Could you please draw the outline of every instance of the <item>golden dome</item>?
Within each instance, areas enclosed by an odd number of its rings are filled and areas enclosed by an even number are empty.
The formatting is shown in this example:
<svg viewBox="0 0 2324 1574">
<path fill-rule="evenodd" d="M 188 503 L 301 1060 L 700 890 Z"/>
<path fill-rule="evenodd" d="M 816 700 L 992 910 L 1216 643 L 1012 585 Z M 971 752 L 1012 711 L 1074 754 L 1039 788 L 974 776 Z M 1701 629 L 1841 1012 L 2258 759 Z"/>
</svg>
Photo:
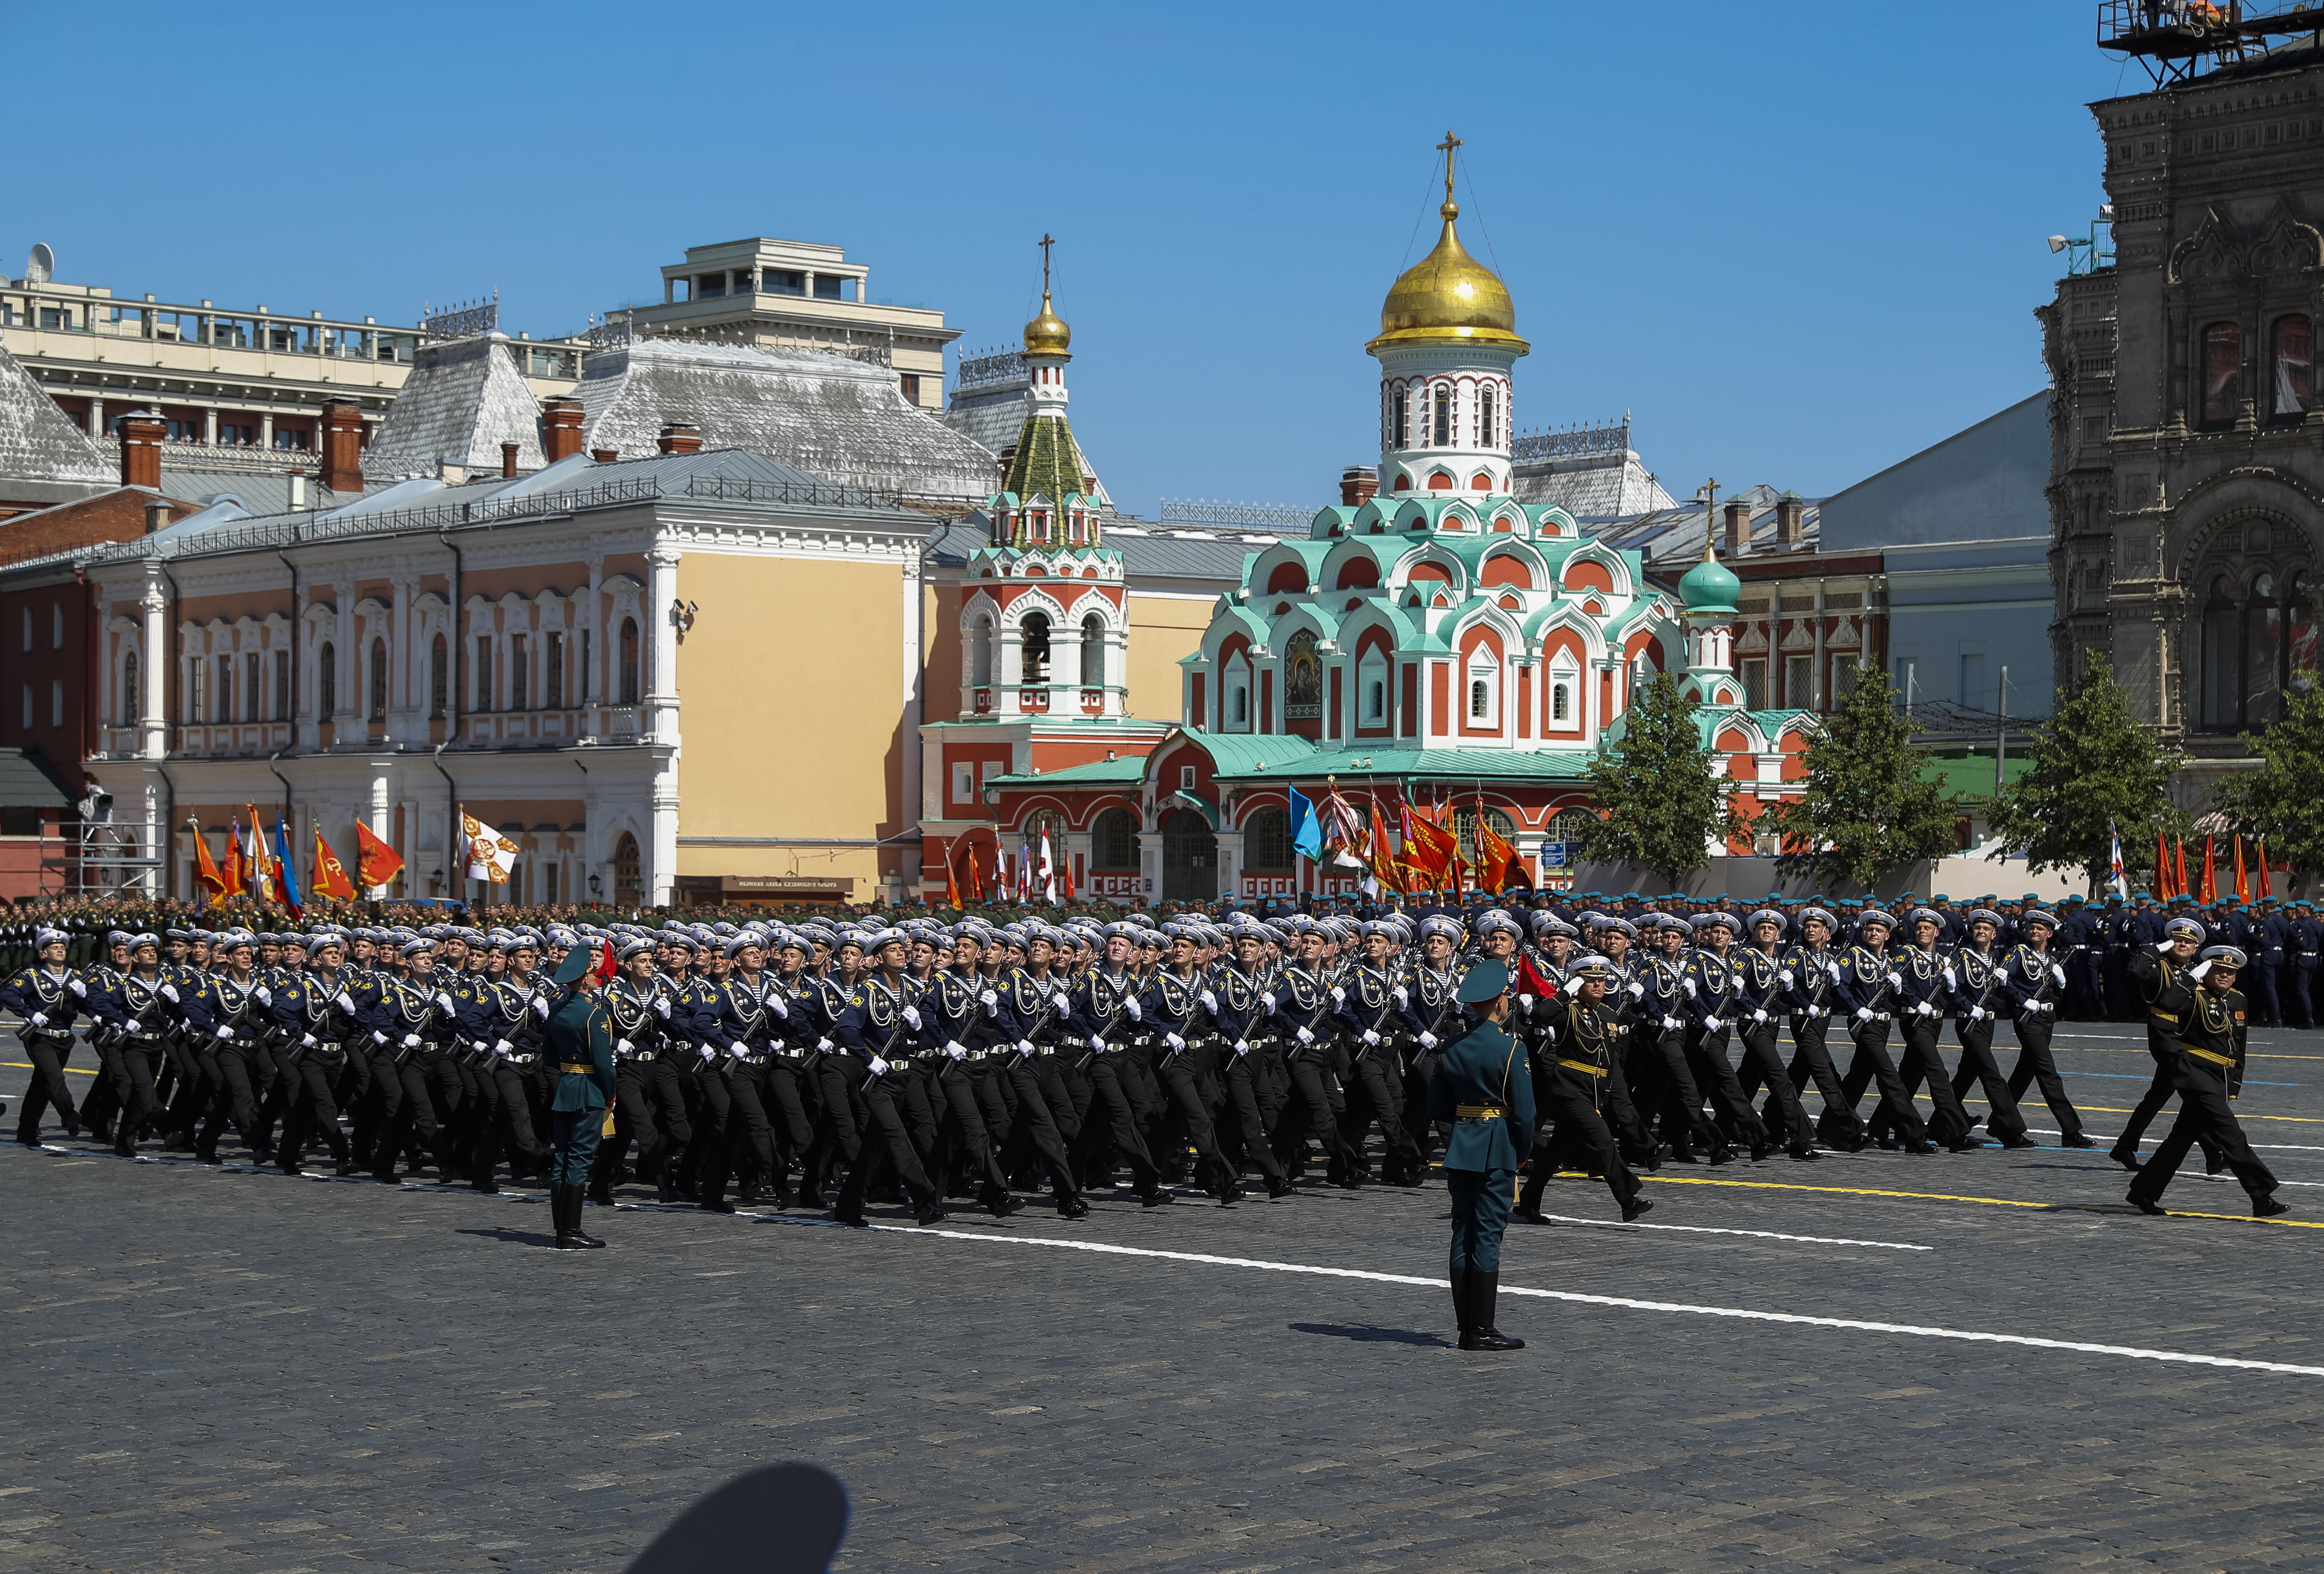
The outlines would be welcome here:
<svg viewBox="0 0 2324 1574">
<path fill-rule="evenodd" d="M 1461 244 L 1454 226 L 1460 209 L 1449 198 L 1439 209 L 1444 226 L 1434 250 L 1397 279 L 1382 305 L 1380 335 L 1366 347 L 1372 352 L 1389 345 L 1425 343 L 1471 343 L 1514 346 L 1521 354 L 1530 347 L 1514 333 L 1514 308 L 1508 291 L 1496 274 L 1469 255 Z"/>
<path fill-rule="evenodd" d="M 1070 328 L 1053 310 L 1048 289 L 1045 288 L 1040 312 L 1024 327 L 1024 349 L 1027 354 L 1063 354 L 1068 351 L 1071 336 Z"/>
</svg>

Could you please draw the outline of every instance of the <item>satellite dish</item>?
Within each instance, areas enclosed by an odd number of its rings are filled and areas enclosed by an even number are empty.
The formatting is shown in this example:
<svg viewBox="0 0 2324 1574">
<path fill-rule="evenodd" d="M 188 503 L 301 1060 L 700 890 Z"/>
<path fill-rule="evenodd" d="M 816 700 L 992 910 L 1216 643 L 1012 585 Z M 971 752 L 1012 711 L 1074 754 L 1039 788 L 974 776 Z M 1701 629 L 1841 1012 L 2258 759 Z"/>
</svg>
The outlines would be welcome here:
<svg viewBox="0 0 2324 1574">
<path fill-rule="evenodd" d="M 35 243 L 31 249 L 26 268 L 25 282 L 34 284 L 52 281 L 55 265 L 54 253 L 46 243 Z"/>
</svg>

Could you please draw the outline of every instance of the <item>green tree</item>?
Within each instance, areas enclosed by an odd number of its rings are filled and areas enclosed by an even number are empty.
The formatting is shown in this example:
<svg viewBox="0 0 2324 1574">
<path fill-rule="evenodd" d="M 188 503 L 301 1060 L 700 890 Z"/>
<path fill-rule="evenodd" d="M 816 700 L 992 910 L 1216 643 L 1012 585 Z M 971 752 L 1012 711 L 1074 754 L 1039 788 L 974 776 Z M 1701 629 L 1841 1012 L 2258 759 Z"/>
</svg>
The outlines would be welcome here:
<svg viewBox="0 0 2324 1574">
<path fill-rule="evenodd" d="M 1574 840 L 1582 861 L 1634 865 L 1653 870 L 1673 886 L 1709 862 L 1709 847 L 1745 830 L 1730 805 L 1730 784 L 1714 773 L 1702 739 L 1695 704 L 1682 692 L 1674 676 L 1662 672 L 1637 692 L 1622 719 L 1623 734 L 1616 750 L 1597 753 L 1588 764 L 1597 806 L 1603 817 L 1587 823 Z"/>
<path fill-rule="evenodd" d="M 2324 866 L 2324 686 L 2312 685 L 2289 696 L 2282 719 L 2260 732 L 2241 735 L 2246 750 L 2263 761 L 2260 770 L 2230 775 L 2213 790 L 2213 803 L 2241 833 L 2264 838 L 2273 860 L 2282 858 L 2311 879 Z"/>
<path fill-rule="evenodd" d="M 1931 755 L 1911 743 L 1911 722 L 1895 704 L 1885 673 L 1870 667 L 1860 669 L 1851 691 L 1804 753 L 1806 777 L 1801 796 L 1783 801 L 1773 813 L 1784 848 L 1776 861 L 1785 874 L 1806 873 L 1823 885 L 1851 883 L 1868 888 L 1904 864 L 1942 856 L 1957 849 L 1960 808 L 1931 773 Z"/>
<path fill-rule="evenodd" d="M 2156 830 L 2183 832 L 2185 818 L 2170 797 L 2169 784 L 2186 757 L 2159 752 L 2153 733 L 2131 715 L 2126 694 L 2098 651 L 2087 651 L 2081 677 L 2058 690 L 2053 717 L 2034 730 L 2027 772 L 1985 802 L 1991 831 L 2013 853 L 2023 851 L 2033 870 L 2080 868 L 2097 890 L 2109 875 L 2112 835 L 2119 831 L 2128 859 L 2151 846 Z"/>
</svg>

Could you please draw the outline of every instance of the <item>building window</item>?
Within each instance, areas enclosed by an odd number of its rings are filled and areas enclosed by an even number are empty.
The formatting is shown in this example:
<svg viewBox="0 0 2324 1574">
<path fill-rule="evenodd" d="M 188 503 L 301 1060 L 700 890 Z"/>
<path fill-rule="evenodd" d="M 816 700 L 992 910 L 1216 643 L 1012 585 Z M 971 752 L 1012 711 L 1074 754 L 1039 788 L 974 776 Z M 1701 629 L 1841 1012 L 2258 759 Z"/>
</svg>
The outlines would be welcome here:
<svg viewBox="0 0 2324 1574">
<path fill-rule="evenodd" d="M 1449 446 L 1452 440 L 1452 394 L 1448 387 L 1439 386 L 1434 391 L 1434 445 L 1439 447 Z"/>
<path fill-rule="evenodd" d="M 635 620 L 624 618 L 620 631 L 618 683 L 619 704 L 632 706 L 639 703 L 640 683 L 639 660 L 639 630 Z"/>
<path fill-rule="evenodd" d="M 1812 656 L 1785 656 L 1783 669 L 1784 689 L 1780 704 L 1792 709 L 1811 710 L 1815 709 L 1813 688 L 1813 659 Z"/>
<path fill-rule="evenodd" d="M 1021 623 L 1021 682 L 1027 686 L 1046 684 L 1048 680 L 1050 623 L 1047 614 L 1037 612 L 1028 613 Z"/>
<path fill-rule="evenodd" d="M 2273 338 L 2271 414 L 2277 419 L 2295 419 L 2305 416 L 2313 407 L 2312 320 L 2305 316 L 2290 316 L 2279 318 L 2273 326 Z"/>
<path fill-rule="evenodd" d="M 564 635 L 560 632 L 550 632 L 544 636 L 542 682 L 544 708 L 558 710 L 564 708 Z"/>
<path fill-rule="evenodd" d="M 490 636 L 484 636 L 477 639 L 475 669 L 475 701 L 473 708 L 480 713 L 492 711 L 494 690 L 493 677 L 493 643 Z"/>
<path fill-rule="evenodd" d="M 1366 651 L 1357 666 L 1360 725 L 1370 728 L 1386 728 L 1388 724 L 1388 663 L 1377 646 Z"/>
<path fill-rule="evenodd" d="M 207 684 L 207 662 L 198 658 L 189 663 L 186 708 L 186 721 L 190 723 L 200 723 L 206 722 Z M 25 726 L 31 726 L 31 691 L 28 685 L 25 689 Z"/>
<path fill-rule="evenodd" d="M 901 374 L 899 381 L 901 395 L 907 402 L 917 406 L 920 401 L 921 378 L 917 374 Z"/>
<path fill-rule="evenodd" d="M 261 655 L 253 650 L 244 654 L 244 720 L 254 723 L 261 719 L 262 668 Z"/>
<path fill-rule="evenodd" d="M 511 637 L 511 658 L 508 678 L 510 709 L 519 711 L 529 709 L 530 673 L 529 651 L 530 642 L 528 635 L 517 634 Z"/>
<path fill-rule="evenodd" d="M 439 631 L 433 638 L 430 655 L 429 676 L 429 714 L 435 720 L 446 716 L 448 693 L 448 648 L 445 635 Z"/>
<path fill-rule="evenodd" d="M 278 649 L 273 653 L 273 702 L 271 720 L 281 722 L 292 719 L 292 675 L 290 653 L 288 649 Z"/>
<path fill-rule="evenodd" d="M 1250 695 L 1252 675 L 1250 664 L 1246 657 L 1239 653 L 1227 661 L 1222 676 L 1222 731 L 1246 733 L 1251 730 Z"/>
<path fill-rule="evenodd" d="M 64 645 L 64 616 L 61 603 L 52 604 L 52 649 L 62 649 Z"/>
<path fill-rule="evenodd" d="M 622 832 L 617 840 L 613 856 L 615 906 L 632 907 L 641 905 L 641 860 L 638 843 L 630 833 Z"/>
<path fill-rule="evenodd" d="M 370 649 L 369 677 L 369 719 L 374 722 L 384 722 L 387 714 L 389 694 L 387 648 L 384 640 L 374 640 Z"/>
<path fill-rule="evenodd" d="M 952 801 L 957 804 L 973 804 L 976 798 L 973 764 L 970 762 L 955 762 L 952 769 Z"/>
<path fill-rule="evenodd" d="M 1479 410 L 1479 438 L 1476 446 L 1488 449 L 1497 446 L 1497 430 L 1495 421 L 1495 397 L 1492 389 L 1480 390 Z"/>
<path fill-rule="evenodd" d="M 318 678 L 317 710 L 318 720 L 329 721 L 335 713 L 337 695 L 335 647 L 327 640 L 320 647 L 318 662 Z"/>
<path fill-rule="evenodd" d="M 989 619 L 980 618 L 973 622 L 971 631 L 971 684 L 977 687 L 989 687 L 992 681 L 992 625 Z"/>
<path fill-rule="evenodd" d="M 230 723 L 233 720 L 234 679 L 233 658 L 229 654 L 216 657 L 216 713 L 214 719 L 220 723 Z"/>
<path fill-rule="evenodd" d="M 2203 382 L 2201 400 L 2201 421 L 2208 426 L 2231 425 L 2237 415 L 2241 357 L 2240 326 L 2230 321 L 2210 324 L 2203 332 Z"/>
<path fill-rule="evenodd" d="M 1263 806 L 1255 811 L 1245 824 L 1243 866 L 1248 871 L 1268 874 L 1288 874 L 1294 870 L 1287 812 L 1282 807 Z"/>
<path fill-rule="evenodd" d="M 53 679 L 51 690 L 51 727 L 61 728 L 64 723 L 65 692 L 62 679 Z"/>
<path fill-rule="evenodd" d="M 1131 811 L 1118 805 L 1102 810 L 1093 822 L 1091 867 L 1093 870 L 1118 873 L 1135 872 L 1141 867 L 1138 822 Z"/>
<path fill-rule="evenodd" d="M 1083 686 L 1092 688 L 1102 687 L 1105 681 L 1104 640 L 1104 624 L 1099 614 L 1092 613 L 1084 618 L 1082 626 L 1080 681 Z"/>
<path fill-rule="evenodd" d="M 1552 720 L 1555 723 L 1569 723 L 1572 719 L 1572 686 L 1568 681 L 1560 680 L 1554 685 L 1552 690 Z"/>
<path fill-rule="evenodd" d="M 1480 650 L 1468 669 L 1467 706 L 1467 723 L 1473 728 L 1489 728 L 1497 725 L 1499 668 L 1486 651 Z"/>
<path fill-rule="evenodd" d="M 1762 658 L 1745 658 L 1740 664 L 1740 673 L 1744 686 L 1746 708 L 1757 711 L 1767 709 L 1767 660 Z"/>
<path fill-rule="evenodd" d="M 1480 870 L 1484 862 L 1477 834 L 1477 815 L 1475 807 L 1455 807 L 1453 820 L 1462 856 L 1472 870 Z M 1514 845 L 1517 829 L 1515 820 L 1503 810 L 1488 806 L 1484 811 L 1484 822 L 1503 842 Z"/>
<path fill-rule="evenodd" d="M 124 726 L 143 717 L 142 699 L 138 687 L 139 658 L 133 650 L 125 655 L 122 667 L 120 699 L 116 710 L 116 721 Z"/>
</svg>

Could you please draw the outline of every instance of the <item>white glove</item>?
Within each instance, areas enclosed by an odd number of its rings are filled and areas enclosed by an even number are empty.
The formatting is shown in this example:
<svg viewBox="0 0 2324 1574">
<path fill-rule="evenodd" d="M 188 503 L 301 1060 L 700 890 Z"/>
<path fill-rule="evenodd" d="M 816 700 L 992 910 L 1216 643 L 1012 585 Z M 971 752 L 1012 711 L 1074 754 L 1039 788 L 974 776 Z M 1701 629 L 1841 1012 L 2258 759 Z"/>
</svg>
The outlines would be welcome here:
<svg viewBox="0 0 2324 1574">
<path fill-rule="evenodd" d="M 1200 992 L 1197 998 L 1205 1008 L 1214 1012 L 1218 1009 L 1218 1000 L 1213 991 L 1206 989 Z"/>
<path fill-rule="evenodd" d="M 453 1000 L 447 992 L 439 991 L 435 998 L 437 1005 L 442 1009 L 447 1012 L 453 1011 L 455 1008 Z"/>
<path fill-rule="evenodd" d="M 1691 998 L 1694 997 L 1697 992 L 1695 982 L 1691 977 L 1684 977 L 1682 981 L 1686 993 Z"/>
<path fill-rule="evenodd" d="M 550 1015 L 550 1004 L 545 996 L 538 997 L 531 1002 L 533 1009 L 545 1022 Z"/>
<path fill-rule="evenodd" d="M 383 1032 L 374 1030 L 372 1036 L 377 1045 L 383 1046 L 389 1042 Z"/>
<path fill-rule="evenodd" d="M 85 982 L 76 976 L 69 980 L 68 988 L 78 997 L 86 998 L 87 990 Z"/>
<path fill-rule="evenodd" d="M 34 1012 L 27 1019 L 30 1025 L 34 1027 L 45 1026 L 48 1019 L 44 1012 Z"/>
<path fill-rule="evenodd" d="M 312 1048 L 317 1047 L 319 1042 L 316 1036 L 310 1033 L 302 1034 L 301 1042 L 302 1047 Z"/>
<path fill-rule="evenodd" d="M 632 1041 L 627 1038 L 619 1038 L 615 1040 L 614 1046 L 617 1051 L 623 1054 L 632 1053 L 635 1049 Z"/>
<path fill-rule="evenodd" d="M 1795 980 L 1794 972 L 1788 969 L 1783 969 L 1778 971 L 1778 977 L 1781 982 L 1787 987 L 1793 985 Z"/>
<path fill-rule="evenodd" d="M 1753 1012 L 1753 1021 L 1757 1024 L 1765 1024 L 1770 1019 L 1767 1012 L 1762 1008 L 1755 1008 Z"/>
<path fill-rule="evenodd" d="M 1134 1021 L 1142 1021 L 1142 1008 L 1138 999 L 1133 996 L 1125 996 L 1122 1001 L 1122 1009 Z"/>
<path fill-rule="evenodd" d="M 829 1052 L 835 1047 L 833 1040 L 827 1036 L 818 1038 L 816 1046 L 819 1051 Z"/>
<path fill-rule="evenodd" d="M 944 1048 L 944 1052 L 951 1060 L 957 1061 L 964 1059 L 968 1052 L 964 1045 L 955 1040 L 947 1042 Z"/>
<path fill-rule="evenodd" d="M 1250 1050 L 1250 1045 L 1247 1040 L 1238 1038 L 1233 1045 L 1233 1053 L 1239 1057 L 1247 1055 Z"/>
<path fill-rule="evenodd" d="M 739 1060 L 745 1060 L 751 1052 L 748 1044 L 737 1043 L 727 1046 L 727 1054 L 733 1058 Z"/>
<path fill-rule="evenodd" d="M 1166 1041 L 1173 1051 L 1184 1050 L 1186 1046 L 1185 1041 L 1182 1036 L 1176 1033 L 1166 1033 Z"/>
<path fill-rule="evenodd" d="M 1376 1045 L 1381 1042 L 1381 1036 L 1377 1031 L 1367 1029 L 1361 1035 L 1362 1042 L 1368 1045 Z"/>
<path fill-rule="evenodd" d="M 980 1002 L 988 1008 L 993 1008 L 997 1006 L 998 997 L 995 991 L 988 989 L 982 991 L 978 997 Z"/>
<path fill-rule="evenodd" d="M 1346 998 L 1345 990 L 1342 987 L 1335 986 L 1329 992 L 1335 1004 L 1344 1004 Z"/>
<path fill-rule="evenodd" d="M 1433 1048 L 1436 1046 L 1439 1041 L 1434 1034 L 1430 1032 L 1425 1031 L 1418 1035 L 1418 1042 L 1425 1048 Z"/>
<path fill-rule="evenodd" d="M 179 1002 L 180 998 L 173 984 L 165 982 L 160 986 L 160 992 L 173 1003 Z"/>
<path fill-rule="evenodd" d="M 232 1039 L 235 1036 L 233 1027 L 222 1025 L 216 1029 L 215 1036 L 221 1041 Z"/>
<path fill-rule="evenodd" d="M 415 1033 L 407 1033 L 403 1037 L 402 1043 L 405 1047 L 411 1048 L 420 1046 L 422 1041 L 420 1036 Z"/>
<path fill-rule="evenodd" d="M 1531 1015 L 1537 998 L 1529 992 L 1517 996 L 1517 1001 L 1522 1010 L 1527 1015 Z"/>
<path fill-rule="evenodd" d="M 1393 991 L 1394 997 L 1400 1005 L 1409 1005 L 1409 996 L 1407 989 L 1402 985 L 1397 985 Z"/>
<path fill-rule="evenodd" d="M 884 1075 L 890 1068 L 890 1063 L 875 1054 L 869 1063 L 871 1072 L 875 1077 Z"/>
<path fill-rule="evenodd" d="M 512 1042 L 505 1037 L 497 1040 L 493 1046 L 493 1053 L 502 1055 L 507 1055 L 512 1053 L 514 1048 Z"/>
<path fill-rule="evenodd" d="M 779 995 L 771 993 L 766 998 L 766 1007 L 779 1018 L 788 1019 L 788 1008 Z"/>
<path fill-rule="evenodd" d="M 1915 1009 L 1916 1014 L 1924 1017 L 1932 1017 L 1938 1015 L 1936 1008 L 1930 1003 L 1925 1001 L 1916 1003 Z"/>
<path fill-rule="evenodd" d="M 698 1059 L 706 1063 L 715 1058 L 717 1053 L 715 1046 L 706 1044 L 697 1047 Z"/>
<path fill-rule="evenodd" d="M 254 990 L 256 996 L 262 1003 L 271 1006 L 272 1002 L 271 994 L 268 990 L 262 986 Z"/>
<path fill-rule="evenodd" d="M 2045 1013 L 2053 1012 L 2056 1008 L 2055 1003 L 2045 1000 L 2038 1003 L 2038 1009 Z"/>
<path fill-rule="evenodd" d="M 2168 938 L 2154 943 L 2154 949 L 2158 954 L 2168 954 L 2172 950 L 2175 943 Z"/>
<path fill-rule="evenodd" d="M 1578 976 L 1567 980 L 1563 986 L 1564 992 L 1571 995 L 1578 995 L 1584 987 L 1585 980 Z"/>
<path fill-rule="evenodd" d="M 1314 1041 L 1314 1035 L 1311 1029 L 1305 1026 L 1301 1026 L 1296 1031 L 1296 1036 L 1299 1042 L 1305 1045 L 1312 1045 Z"/>
<path fill-rule="evenodd" d="M 1683 1025 L 1681 1019 L 1674 1016 L 1665 1015 L 1661 1022 L 1665 1030 L 1676 1030 L 1681 1028 Z"/>
<path fill-rule="evenodd" d="M 1108 1046 L 1101 1036 L 1092 1036 L 1085 1042 L 1093 1053 L 1102 1054 L 1108 1051 Z"/>
<path fill-rule="evenodd" d="M 904 1019 L 912 1028 L 918 1029 L 922 1025 L 921 1017 L 915 1007 L 906 1006 L 901 1014 Z"/>
<path fill-rule="evenodd" d="M 1834 982 L 1840 981 L 1841 975 L 1841 971 L 1838 963 L 1834 962 L 1826 964 L 1830 976 Z"/>
<path fill-rule="evenodd" d="M 1858 1021 L 1869 1022 L 1874 1019 L 1874 1014 L 1869 1008 L 1859 1008 L 1855 1014 Z"/>
<path fill-rule="evenodd" d="M 1972 1022 L 1981 1021 L 1988 1015 L 1981 1007 L 1973 1005 L 1969 1009 L 1969 1019 Z"/>
<path fill-rule="evenodd" d="M 2067 981 L 2065 972 L 2061 965 L 2052 964 L 2051 971 L 2054 980 L 2057 984 L 2062 987 Z"/>
<path fill-rule="evenodd" d="M 1830 1016 L 1830 1007 L 1810 1007 L 1807 1015 L 1810 1019 Z"/>
<path fill-rule="evenodd" d="M 1891 971 L 1886 975 L 1886 980 L 1892 988 L 1901 988 L 1902 982 L 1901 975 L 1897 971 Z"/>
<path fill-rule="evenodd" d="M 1634 980 L 1629 986 L 1629 991 L 1635 999 L 1643 999 L 1646 991 L 1643 982 Z"/>
<path fill-rule="evenodd" d="M 2189 970 L 2189 977 L 2199 980 L 2206 977 L 2213 964 L 2209 960 L 2198 962 Z"/>
<path fill-rule="evenodd" d="M 667 996 L 657 996 L 653 1003 L 657 1014 L 666 1020 L 670 1017 L 672 1011 L 671 1003 Z"/>
<path fill-rule="evenodd" d="M 1717 1031 L 1727 1026 L 1725 1019 L 1715 1017 L 1706 1017 L 1703 1026 L 1707 1031 Z"/>
<path fill-rule="evenodd" d="M 348 992 L 342 990 L 335 999 L 333 1003 L 344 1011 L 352 1013 L 355 1008 Z"/>
</svg>

